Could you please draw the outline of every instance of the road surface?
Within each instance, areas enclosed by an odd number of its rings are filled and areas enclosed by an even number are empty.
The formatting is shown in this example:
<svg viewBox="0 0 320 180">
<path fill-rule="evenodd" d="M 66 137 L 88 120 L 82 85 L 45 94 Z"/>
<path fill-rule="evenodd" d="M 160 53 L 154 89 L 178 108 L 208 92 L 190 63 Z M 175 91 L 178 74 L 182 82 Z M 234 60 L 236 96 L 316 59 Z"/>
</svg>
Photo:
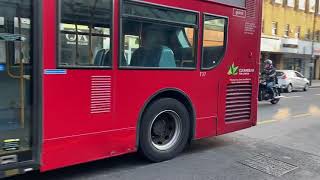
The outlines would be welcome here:
<svg viewBox="0 0 320 180">
<path fill-rule="evenodd" d="M 141 158 L 136 154 L 132 154 L 128 155 L 76 166 L 45 173 L 33 173 L 13 178 L 20 180 L 31 179 L 38 179 L 55 180 L 59 179 L 70 180 L 79 180 L 83 179 L 96 180 L 209 180 L 274 180 L 278 179 L 283 180 L 320 180 L 320 89 L 311 89 L 307 92 L 297 92 L 290 94 L 284 94 L 286 97 L 281 100 L 280 104 L 275 105 L 265 102 L 259 104 L 259 126 L 218 137 L 196 141 L 191 144 L 182 155 L 170 161 L 154 164 L 148 162 Z"/>
</svg>

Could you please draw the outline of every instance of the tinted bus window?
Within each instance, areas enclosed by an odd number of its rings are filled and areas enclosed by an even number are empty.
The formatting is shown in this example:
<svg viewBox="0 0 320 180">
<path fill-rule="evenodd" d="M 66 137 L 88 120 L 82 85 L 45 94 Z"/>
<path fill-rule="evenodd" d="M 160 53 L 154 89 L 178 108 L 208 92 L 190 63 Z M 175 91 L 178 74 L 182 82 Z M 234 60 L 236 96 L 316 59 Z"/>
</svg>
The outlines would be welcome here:
<svg viewBox="0 0 320 180">
<path fill-rule="evenodd" d="M 135 4 L 125 3 L 124 5 L 126 13 L 123 18 L 122 33 L 123 44 L 122 51 L 123 56 L 120 61 L 121 67 L 165 68 L 195 68 L 196 50 L 195 46 L 196 40 L 195 40 L 197 28 L 197 14 L 193 13 L 169 9 L 160 9 L 157 7 L 151 6 L 147 6 L 140 4 Z"/>
<path fill-rule="evenodd" d="M 134 16 L 147 18 L 154 19 L 162 19 L 162 20 L 175 22 L 187 24 L 191 24 L 193 25 L 197 23 L 197 17 L 194 13 L 186 12 L 178 10 L 164 8 L 160 7 L 156 7 L 144 6 L 138 4 L 126 3 L 125 8 L 125 14 L 130 16 Z"/>
<path fill-rule="evenodd" d="M 111 41 L 112 19 L 112 0 L 61 0 L 60 3 L 61 10 L 60 35 L 60 41 L 59 48 L 60 52 L 59 65 L 61 67 L 110 67 L 112 60 L 110 43 Z"/>
<path fill-rule="evenodd" d="M 233 6 L 245 8 L 246 6 L 246 0 L 208 0 L 211 1 L 217 2 Z"/>
<path fill-rule="evenodd" d="M 225 18 L 212 16 L 210 15 L 205 15 L 204 18 L 204 24 L 203 45 L 202 66 L 203 69 L 209 69 L 214 67 L 218 65 L 221 61 L 225 53 L 226 46 L 227 24 L 227 19 Z"/>
</svg>

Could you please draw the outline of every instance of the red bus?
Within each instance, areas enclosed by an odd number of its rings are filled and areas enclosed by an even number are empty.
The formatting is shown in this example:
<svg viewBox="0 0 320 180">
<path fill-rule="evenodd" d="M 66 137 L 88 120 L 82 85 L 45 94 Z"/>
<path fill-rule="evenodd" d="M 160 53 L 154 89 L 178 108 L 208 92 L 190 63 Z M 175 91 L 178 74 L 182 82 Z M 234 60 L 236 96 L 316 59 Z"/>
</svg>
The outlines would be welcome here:
<svg viewBox="0 0 320 180">
<path fill-rule="evenodd" d="M 257 119 L 257 97 L 262 0 L 93 0 L 0 0 L 0 176 L 8 176 L 35 170 L 46 171 L 138 151 L 151 161 L 158 162 L 170 159 L 178 155 L 191 140 L 215 136 L 255 126 Z"/>
</svg>

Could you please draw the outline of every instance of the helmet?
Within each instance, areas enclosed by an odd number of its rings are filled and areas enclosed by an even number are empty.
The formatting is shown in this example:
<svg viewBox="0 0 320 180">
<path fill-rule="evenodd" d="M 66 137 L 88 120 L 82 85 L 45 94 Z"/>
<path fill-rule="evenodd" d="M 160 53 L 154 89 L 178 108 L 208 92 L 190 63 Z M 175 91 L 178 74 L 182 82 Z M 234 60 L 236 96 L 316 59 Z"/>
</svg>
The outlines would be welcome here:
<svg viewBox="0 0 320 180">
<path fill-rule="evenodd" d="M 268 59 L 264 61 L 266 63 L 264 64 L 272 65 L 273 64 L 272 60 Z"/>
</svg>

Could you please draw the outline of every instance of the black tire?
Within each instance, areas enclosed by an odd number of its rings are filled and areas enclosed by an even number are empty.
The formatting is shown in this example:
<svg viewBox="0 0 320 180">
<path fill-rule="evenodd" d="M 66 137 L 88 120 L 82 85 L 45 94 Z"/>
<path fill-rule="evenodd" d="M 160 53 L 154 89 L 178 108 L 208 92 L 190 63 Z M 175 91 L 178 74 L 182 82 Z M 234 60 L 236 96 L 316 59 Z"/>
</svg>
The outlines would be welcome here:
<svg viewBox="0 0 320 180">
<path fill-rule="evenodd" d="M 309 87 L 309 84 L 307 83 L 304 88 L 303 91 L 308 91 Z"/>
<path fill-rule="evenodd" d="M 291 93 L 293 91 L 293 87 L 292 84 L 289 84 L 286 90 L 287 93 Z"/>
<path fill-rule="evenodd" d="M 153 162 L 159 162 L 171 159 L 175 157 L 184 150 L 185 147 L 188 142 L 190 131 L 190 117 L 188 112 L 185 106 L 180 102 L 174 99 L 168 98 L 164 98 L 155 101 L 151 104 L 148 107 L 143 115 L 140 126 L 139 137 L 139 152 L 145 157 L 149 160 Z M 174 136 L 177 137 L 174 143 L 169 143 L 171 144 L 170 148 L 161 150 L 156 147 L 158 144 L 155 143 L 154 137 L 160 137 L 163 135 L 152 135 L 152 133 L 158 132 L 154 125 L 156 121 L 161 121 L 161 125 L 164 120 L 159 116 L 164 115 L 167 115 L 163 113 L 170 113 L 178 115 L 177 119 L 180 119 L 180 126 L 179 136 Z M 173 129 L 175 135 L 178 128 L 177 124 Z M 168 129 L 166 122 L 163 129 Z M 168 117 L 162 117 L 166 119 L 170 119 L 170 115 L 168 114 Z M 172 132 L 172 126 L 170 130 Z M 160 130 L 163 132 L 168 132 L 164 131 Z"/>
</svg>

